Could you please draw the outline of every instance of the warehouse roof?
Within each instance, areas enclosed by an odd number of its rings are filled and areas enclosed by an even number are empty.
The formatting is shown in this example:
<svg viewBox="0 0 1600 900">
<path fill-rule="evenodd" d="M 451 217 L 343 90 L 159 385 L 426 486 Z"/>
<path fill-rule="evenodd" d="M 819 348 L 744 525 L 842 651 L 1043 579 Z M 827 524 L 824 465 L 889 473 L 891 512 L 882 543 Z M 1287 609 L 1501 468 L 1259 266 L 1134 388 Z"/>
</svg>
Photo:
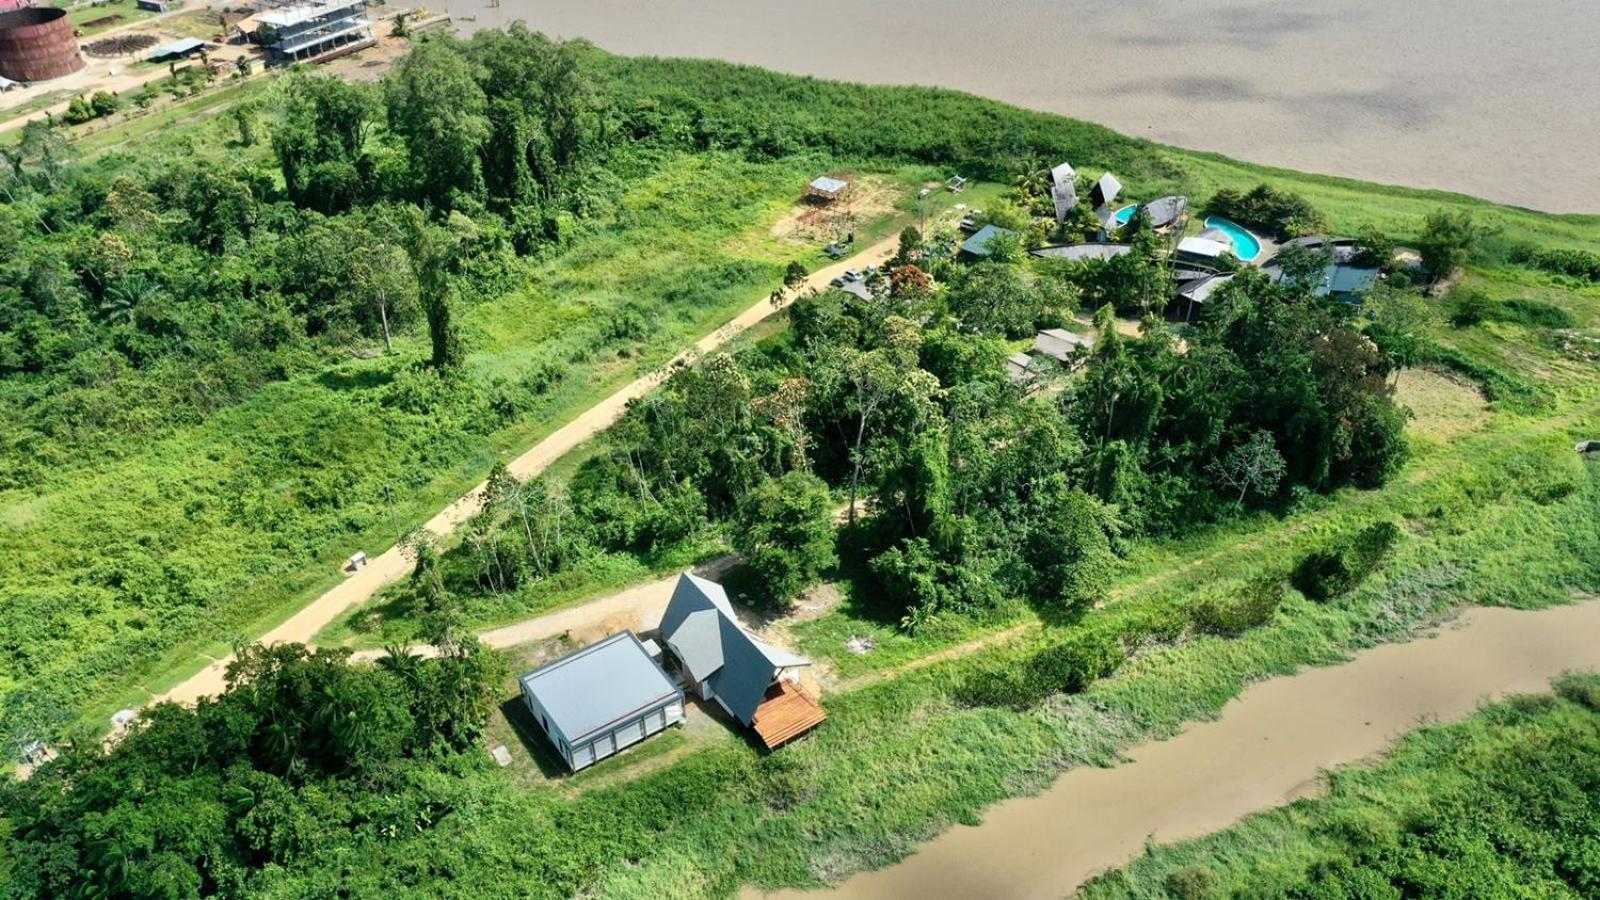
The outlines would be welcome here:
<svg viewBox="0 0 1600 900">
<path fill-rule="evenodd" d="M 553 724 L 569 744 L 577 744 L 589 735 L 642 713 L 681 693 L 632 633 L 624 631 L 559 659 L 521 677 L 522 682 L 543 708 Z"/>
</svg>

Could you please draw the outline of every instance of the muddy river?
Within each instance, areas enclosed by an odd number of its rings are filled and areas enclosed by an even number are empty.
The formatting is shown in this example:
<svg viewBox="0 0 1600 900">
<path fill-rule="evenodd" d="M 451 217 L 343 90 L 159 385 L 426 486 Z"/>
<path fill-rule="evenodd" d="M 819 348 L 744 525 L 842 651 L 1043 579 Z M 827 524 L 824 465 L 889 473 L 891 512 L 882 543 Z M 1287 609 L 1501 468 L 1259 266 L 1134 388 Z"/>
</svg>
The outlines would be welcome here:
<svg viewBox="0 0 1600 900">
<path fill-rule="evenodd" d="M 465 28 L 497 26 L 519 18 L 550 34 L 586 37 L 618 53 L 719 58 L 796 73 L 859 81 L 945 86 L 1105 124 L 1127 134 L 1263 163 L 1408 185 L 1448 189 L 1544 210 L 1600 212 L 1600 26 L 1593 0 L 1363 0 L 1062 0 L 649 0 L 444 0 Z"/>
<path fill-rule="evenodd" d="M 1548 689 L 1549 679 L 1565 670 L 1600 667 L 1600 600 L 1544 611 L 1472 609 L 1433 638 L 1365 650 L 1348 663 L 1255 684 L 1224 709 L 1218 721 L 1194 724 L 1175 738 L 1135 748 L 1128 762 L 1110 769 L 1082 768 L 1069 771 L 1041 795 L 1003 802 L 986 811 L 981 825 L 953 827 L 898 865 L 856 876 L 834 891 L 788 893 L 779 896 L 809 900 L 849 898 L 1060 898 L 1092 875 L 1141 854 L 1148 835 L 1166 843 L 1216 831 L 1250 814 L 1318 791 L 1320 770 L 1382 753 L 1399 736 L 1424 721 L 1456 719 L 1470 713 L 1486 698 Z"/>
</svg>

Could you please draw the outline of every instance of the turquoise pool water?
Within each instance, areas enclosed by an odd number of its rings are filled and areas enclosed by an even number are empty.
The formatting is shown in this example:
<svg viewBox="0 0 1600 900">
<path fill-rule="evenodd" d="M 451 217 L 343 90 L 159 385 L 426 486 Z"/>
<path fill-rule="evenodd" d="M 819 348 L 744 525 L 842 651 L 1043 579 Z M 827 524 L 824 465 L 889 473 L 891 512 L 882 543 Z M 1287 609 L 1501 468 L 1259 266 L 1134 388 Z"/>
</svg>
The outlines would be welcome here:
<svg viewBox="0 0 1600 900">
<path fill-rule="evenodd" d="M 1114 218 L 1117 224 L 1122 225 L 1126 225 L 1131 219 L 1139 207 L 1134 204 L 1123 207 L 1116 212 Z"/>
<path fill-rule="evenodd" d="M 1239 259 L 1246 262 L 1252 261 L 1261 253 L 1261 241 L 1249 231 L 1228 219 L 1216 216 L 1209 216 L 1204 221 L 1205 228 L 1224 231 L 1232 241 L 1234 255 Z"/>
</svg>

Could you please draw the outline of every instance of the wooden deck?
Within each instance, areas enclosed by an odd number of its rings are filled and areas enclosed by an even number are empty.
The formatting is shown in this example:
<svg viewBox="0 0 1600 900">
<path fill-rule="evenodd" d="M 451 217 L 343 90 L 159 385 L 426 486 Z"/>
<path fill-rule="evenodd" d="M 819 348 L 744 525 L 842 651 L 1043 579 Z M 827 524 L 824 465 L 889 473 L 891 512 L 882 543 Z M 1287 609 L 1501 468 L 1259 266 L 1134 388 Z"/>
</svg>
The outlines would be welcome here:
<svg viewBox="0 0 1600 900">
<path fill-rule="evenodd" d="M 826 719 L 826 714 L 816 699 L 796 684 L 781 679 L 769 689 L 763 701 L 754 714 L 752 725 L 764 745 L 771 750 L 811 730 Z"/>
</svg>

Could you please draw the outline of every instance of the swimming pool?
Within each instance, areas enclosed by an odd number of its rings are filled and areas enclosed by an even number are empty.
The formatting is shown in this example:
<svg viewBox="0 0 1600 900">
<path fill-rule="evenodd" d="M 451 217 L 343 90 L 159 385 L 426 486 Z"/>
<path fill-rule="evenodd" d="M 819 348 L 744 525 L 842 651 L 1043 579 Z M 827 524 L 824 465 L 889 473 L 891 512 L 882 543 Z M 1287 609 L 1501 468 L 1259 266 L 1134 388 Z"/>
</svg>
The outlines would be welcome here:
<svg viewBox="0 0 1600 900">
<path fill-rule="evenodd" d="M 1232 242 L 1234 255 L 1242 261 L 1251 262 L 1260 254 L 1262 248 L 1260 240 L 1246 229 L 1225 218 L 1217 216 L 1209 216 L 1204 221 L 1205 228 L 1218 230 L 1226 233 Z"/>
<path fill-rule="evenodd" d="M 1114 220 L 1119 225 L 1126 225 L 1134 215 L 1138 208 L 1138 204 L 1131 204 L 1120 209 L 1115 213 Z"/>
</svg>

